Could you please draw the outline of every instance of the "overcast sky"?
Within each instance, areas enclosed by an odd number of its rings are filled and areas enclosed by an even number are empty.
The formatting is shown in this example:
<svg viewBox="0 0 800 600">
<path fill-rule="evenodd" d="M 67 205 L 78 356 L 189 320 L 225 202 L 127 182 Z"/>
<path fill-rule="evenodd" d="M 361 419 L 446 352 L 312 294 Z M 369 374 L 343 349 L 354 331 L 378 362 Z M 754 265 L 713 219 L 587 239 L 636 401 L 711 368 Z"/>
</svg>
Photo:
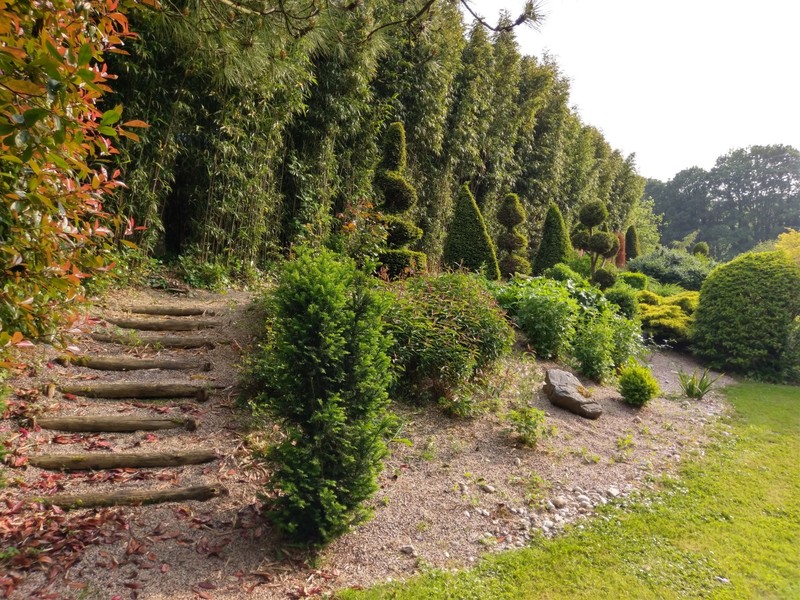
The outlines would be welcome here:
<svg viewBox="0 0 800 600">
<path fill-rule="evenodd" d="M 610 144 L 625 154 L 636 153 L 639 173 L 666 181 L 679 171 L 694 165 L 709 169 L 717 157 L 732 149 L 751 145 L 788 144 L 800 149 L 800 0 L 595 0 L 543 0 L 544 20 L 538 32 L 524 27 L 517 31 L 522 53 L 540 56 L 545 50 L 555 57 L 564 74 L 571 80 L 571 101 L 585 122 L 601 129 Z M 500 10 L 506 7 L 516 17 L 523 0 L 473 0 L 476 10 L 494 23 Z"/>
</svg>

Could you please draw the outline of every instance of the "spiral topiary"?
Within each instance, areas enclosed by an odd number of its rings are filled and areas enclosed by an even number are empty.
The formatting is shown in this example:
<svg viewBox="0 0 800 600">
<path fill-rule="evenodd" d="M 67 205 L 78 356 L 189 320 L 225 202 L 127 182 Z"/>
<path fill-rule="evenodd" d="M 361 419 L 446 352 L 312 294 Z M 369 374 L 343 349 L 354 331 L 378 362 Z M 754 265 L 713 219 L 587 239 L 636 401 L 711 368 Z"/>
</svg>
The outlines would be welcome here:
<svg viewBox="0 0 800 600">
<path fill-rule="evenodd" d="M 424 253 L 411 250 L 407 247 L 422 237 L 423 231 L 410 220 L 407 214 L 417 202 L 417 194 L 412 184 L 405 178 L 406 154 L 405 131 L 402 123 L 397 122 L 390 124 L 384 139 L 383 155 L 374 179 L 374 189 L 381 198 L 381 208 L 386 215 L 383 222 L 387 230 L 387 250 L 381 253 L 379 259 L 389 278 L 396 278 L 414 274 L 426 270 L 427 258 Z"/>
<path fill-rule="evenodd" d="M 540 274 L 560 263 L 566 263 L 572 251 L 572 246 L 569 239 L 562 213 L 556 204 L 551 203 L 548 209 L 543 226 L 542 238 L 534 262 L 534 274 Z"/>
<path fill-rule="evenodd" d="M 522 226 L 527 217 L 525 210 L 516 194 L 507 194 L 498 212 L 498 222 L 507 229 L 498 239 L 498 245 L 503 254 L 499 264 L 503 276 L 510 277 L 516 273 L 525 274 L 530 273 L 531 265 L 527 258 L 528 237 L 524 234 Z"/>
<path fill-rule="evenodd" d="M 484 271 L 487 278 L 496 280 L 500 278 L 500 271 L 494 246 L 488 234 L 484 220 L 472 194 L 467 184 L 463 184 L 456 202 L 454 216 L 445 242 L 443 258 L 446 265 L 464 268 L 475 271 Z"/>
</svg>

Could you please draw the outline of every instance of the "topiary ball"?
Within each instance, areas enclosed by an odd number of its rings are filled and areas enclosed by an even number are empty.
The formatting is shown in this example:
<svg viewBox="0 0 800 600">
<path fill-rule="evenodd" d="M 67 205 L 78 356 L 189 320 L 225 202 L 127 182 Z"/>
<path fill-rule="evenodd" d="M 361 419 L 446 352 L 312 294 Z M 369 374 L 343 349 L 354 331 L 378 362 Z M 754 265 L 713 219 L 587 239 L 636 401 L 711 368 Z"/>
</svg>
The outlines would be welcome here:
<svg viewBox="0 0 800 600">
<path fill-rule="evenodd" d="M 516 194 L 507 194 L 504 199 L 497 213 L 497 219 L 500 224 L 509 229 L 511 229 L 523 223 L 527 216 L 525 210 Z"/>
<path fill-rule="evenodd" d="M 615 235 L 611 233 L 602 231 L 592 234 L 588 239 L 587 249 L 592 252 L 605 256 L 611 252 L 616 244 L 618 245 L 618 241 Z"/>
<path fill-rule="evenodd" d="M 788 368 L 785 352 L 793 321 L 800 313 L 800 267 L 789 259 L 784 252 L 745 253 L 730 262 L 713 269 L 701 287 L 699 306 L 695 314 L 694 351 L 713 368 L 733 370 L 770 380 L 779 380 Z"/>
<path fill-rule="evenodd" d="M 695 244 L 692 249 L 692 254 L 696 255 L 705 256 L 709 256 L 709 247 L 707 243 L 702 241 Z"/>
<path fill-rule="evenodd" d="M 581 208 L 579 214 L 579 220 L 581 224 L 588 228 L 592 228 L 597 226 L 604 222 L 608 217 L 608 211 L 605 205 L 602 201 L 597 200 L 586 203 Z"/>
<path fill-rule="evenodd" d="M 616 283 L 617 277 L 616 272 L 609 267 L 602 267 L 604 268 L 597 269 L 592 280 L 602 289 L 606 289 L 611 287 Z"/>
<path fill-rule="evenodd" d="M 622 368 L 619 380 L 619 390 L 625 402 L 632 406 L 639 407 L 643 406 L 652 400 L 660 391 L 658 383 L 649 368 L 635 364 L 630 364 Z"/>
</svg>

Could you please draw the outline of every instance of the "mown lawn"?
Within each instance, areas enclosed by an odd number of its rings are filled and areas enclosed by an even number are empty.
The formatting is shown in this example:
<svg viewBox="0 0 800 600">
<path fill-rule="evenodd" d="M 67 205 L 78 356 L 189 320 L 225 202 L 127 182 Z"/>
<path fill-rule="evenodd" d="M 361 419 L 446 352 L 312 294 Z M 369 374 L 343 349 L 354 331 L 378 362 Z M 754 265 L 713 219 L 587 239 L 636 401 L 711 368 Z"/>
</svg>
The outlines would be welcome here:
<svg viewBox="0 0 800 600">
<path fill-rule="evenodd" d="M 361 592 L 349 591 L 340 594 L 345 599 L 382 598 L 516 599 L 521 598 L 770 598 L 789 599 L 800 598 L 800 388 L 749 383 L 732 387 L 726 392 L 736 411 L 720 428 L 705 457 L 687 463 L 679 481 L 665 481 L 661 492 L 626 508 L 610 507 L 582 531 L 574 528 L 558 539 L 537 541 L 528 549 L 488 557 L 472 570 L 451 574 L 432 571 L 403 585 L 395 584 Z"/>
</svg>

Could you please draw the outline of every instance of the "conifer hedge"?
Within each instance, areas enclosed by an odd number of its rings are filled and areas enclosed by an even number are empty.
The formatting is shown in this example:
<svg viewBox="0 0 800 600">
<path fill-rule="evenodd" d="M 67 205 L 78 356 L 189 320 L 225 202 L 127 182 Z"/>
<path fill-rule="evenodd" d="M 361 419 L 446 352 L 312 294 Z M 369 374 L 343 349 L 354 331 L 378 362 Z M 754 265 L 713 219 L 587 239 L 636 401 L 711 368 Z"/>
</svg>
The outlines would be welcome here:
<svg viewBox="0 0 800 600">
<path fill-rule="evenodd" d="M 570 242 L 562 213 L 555 203 L 551 203 L 545 218 L 541 241 L 534 262 L 534 274 L 540 274 L 559 263 L 566 263 L 572 251 L 572 246 Z"/>
<path fill-rule="evenodd" d="M 632 260 L 638 257 L 641 253 L 640 245 L 637 231 L 635 225 L 630 225 L 627 230 L 625 236 L 625 240 L 626 260 Z"/>
</svg>

